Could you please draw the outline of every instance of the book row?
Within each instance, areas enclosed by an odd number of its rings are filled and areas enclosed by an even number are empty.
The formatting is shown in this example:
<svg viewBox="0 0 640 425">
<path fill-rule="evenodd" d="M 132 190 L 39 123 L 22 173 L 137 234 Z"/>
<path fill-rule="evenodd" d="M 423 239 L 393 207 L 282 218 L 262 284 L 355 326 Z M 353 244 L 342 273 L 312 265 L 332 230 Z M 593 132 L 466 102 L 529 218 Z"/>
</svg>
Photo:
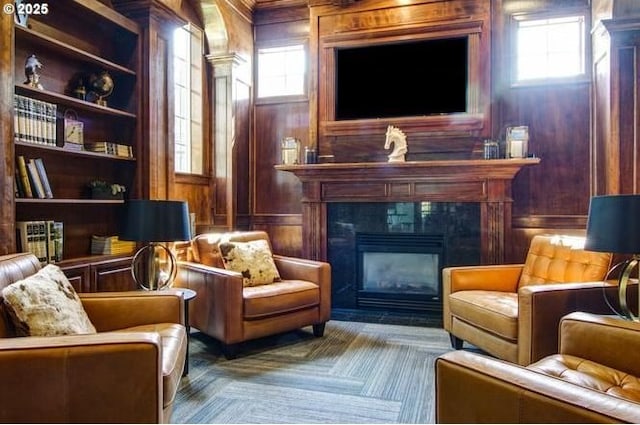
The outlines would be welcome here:
<svg viewBox="0 0 640 425">
<path fill-rule="evenodd" d="M 53 194 L 46 170 L 42 158 L 35 158 L 27 160 L 23 155 L 16 156 L 17 167 L 16 165 L 15 188 L 16 196 L 22 198 L 53 198 Z"/>
<path fill-rule="evenodd" d="M 63 260 L 63 240 L 64 227 L 63 222 L 48 220 L 41 220 L 39 221 L 20 221 L 16 222 L 16 235 L 18 250 L 21 252 L 30 252 L 34 254 L 42 264 L 55 263 Z"/>
<path fill-rule="evenodd" d="M 125 241 L 119 240 L 118 236 L 99 236 L 93 235 L 91 243 L 91 254 L 128 254 L 134 252 L 136 247 L 136 242 L 132 241 Z"/>
<path fill-rule="evenodd" d="M 57 124 L 57 105 L 55 104 L 15 94 L 14 99 L 14 137 L 15 141 L 56 146 Z"/>
<path fill-rule="evenodd" d="M 84 142 L 84 150 L 118 156 L 120 157 L 133 158 L 133 150 L 131 146 L 117 143 L 113 142 L 108 142 Z"/>
</svg>

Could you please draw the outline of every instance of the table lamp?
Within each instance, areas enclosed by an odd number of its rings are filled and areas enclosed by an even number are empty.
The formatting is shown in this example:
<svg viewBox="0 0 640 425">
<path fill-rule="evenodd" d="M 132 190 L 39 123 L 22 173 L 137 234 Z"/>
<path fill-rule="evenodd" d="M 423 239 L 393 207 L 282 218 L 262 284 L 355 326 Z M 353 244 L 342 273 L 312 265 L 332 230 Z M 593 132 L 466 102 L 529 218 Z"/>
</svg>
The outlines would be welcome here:
<svg viewBox="0 0 640 425">
<path fill-rule="evenodd" d="M 609 273 L 615 269 L 621 267 L 618 283 L 618 297 L 622 316 L 629 320 L 639 321 L 638 316 L 634 315 L 627 303 L 627 290 L 631 274 L 638 266 L 640 259 L 640 204 L 640 195 L 607 195 L 592 197 L 590 202 L 585 245 L 586 250 L 630 255 L 630 258 L 614 266 Z"/>
<path fill-rule="evenodd" d="M 130 200 L 125 202 L 120 239 L 139 242 L 146 244 L 135 253 L 132 263 L 132 275 L 136 283 L 145 290 L 158 290 L 171 286 L 177 271 L 176 259 L 171 251 L 163 242 L 185 241 L 191 238 L 188 206 L 186 202 L 180 201 L 158 200 Z"/>
</svg>

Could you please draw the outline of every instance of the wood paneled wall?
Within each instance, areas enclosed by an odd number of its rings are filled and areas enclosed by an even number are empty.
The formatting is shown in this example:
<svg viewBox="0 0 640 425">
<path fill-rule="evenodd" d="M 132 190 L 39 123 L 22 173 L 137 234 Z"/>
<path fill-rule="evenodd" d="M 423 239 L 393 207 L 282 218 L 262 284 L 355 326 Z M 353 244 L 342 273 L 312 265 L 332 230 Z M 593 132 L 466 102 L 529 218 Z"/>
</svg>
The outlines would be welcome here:
<svg viewBox="0 0 640 425">
<path fill-rule="evenodd" d="M 531 239 L 535 234 L 548 233 L 584 234 L 591 191 L 590 187 L 591 87 L 588 54 L 586 67 L 589 78 L 567 84 L 516 86 L 512 84 L 514 31 L 512 17 L 521 14 L 544 16 L 547 12 L 579 12 L 587 14 L 586 30 L 587 52 L 590 52 L 589 36 L 589 2 L 585 0 L 552 1 L 542 0 L 532 1 L 505 0 L 495 3 L 492 19 L 494 23 L 493 46 L 493 72 L 494 136 L 504 138 L 504 129 L 510 125 L 528 125 L 530 132 L 529 151 L 542 158 L 540 165 L 523 170 L 516 178 L 513 185 L 513 229 L 509 262 L 520 262 L 524 257 Z"/>
<path fill-rule="evenodd" d="M 274 166 L 281 163 L 280 142 L 284 137 L 295 137 L 306 147 L 309 143 L 309 103 L 307 98 L 290 101 L 262 101 L 256 98 L 254 109 L 254 130 L 251 147 L 252 151 L 252 165 L 251 174 L 253 191 L 252 196 L 252 228 L 267 231 L 270 235 L 274 251 L 284 255 L 300 255 L 302 249 L 301 184 L 295 176 L 274 170 Z M 254 27 L 256 49 L 290 40 L 307 43 L 309 35 L 309 13 L 306 5 L 293 7 L 272 9 L 262 11 L 258 10 L 254 15 Z"/>
<path fill-rule="evenodd" d="M 455 3 L 460 6 L 476 3 L 489 7 L 491 35 L 490 81 L 491 89 L 489 128 L 457 138 L 428 135 L 422 137 L 419 150 L 424 156 L 438 159 L 472 157 L 483 137 L 504 138 L 506 125 L 528 125 L 530 129 L 530 151 L 543 159 L 540 164 L 522 171 L 513 183 L 513 225 L 512 240 L 507 242 L 508 263 L 522 261 L 532 235 L 543 233 L 559 233 L 580 234 L 584 232 L 591 190 L 590 186 L 591 90 L 590 79 L 575 83 L 516 87 L 511 84 L 512 47 L 513 41 L 512 15 L 523 13 L 540 13 L 565 10 L 589 12 L 589 0 L 534 1 L 498 0 L 493 1 Z M 285 135 L 293 135 L 307 142 L 308 138 L 297 135 L 305 132 L 304 114 L 308 112 L 311 124 L 317 112 L 312 94 L 309 109 L 298 102 L 270 104 L 256 104 L 254 124 L 255 180 L 253 226 L 271 232 L 277 244 L 277 250 L 296 253 L 300 245 L 297 219 L 300 209 L 300 185 L 288 175 L 273 170 L 273 165 L 279 161 L 279 139 Z M 257 45 L 282 38 L 303 38 L 318 30 L 315 22 L 308 23 L 309 12 L 266 9 L 254 15 L 255 41 Z M 358 149 L 364 144 L 371 143 L 369 135 L 360 135 L 356 131 L 340 143 L 341 161 L 385 160 L 381 155 L 371 154 L 371 149 Z M 398 4 L 394 2 L 366 0 L 343 8 L 347 11 L 379 10 Z M 434 10 L 447 11 L 453 3 L 430 0 L 407 3 L 406 10 L 416 10 L 420 4 L 426 4 Z M 379 25 L 385 14 L 379 19 L 371 13 L 371 28 Z M 471 14 L 480 9 L 469 10 L 460 7 L 454 12 Z M 305 23 L 312 26 L 308 34 L 299 34 Z M 364 27 L 358 29 L 363 39 L 371 36 Z M 311 69 L 311 77 L 318 78 Z"/>
</svg>

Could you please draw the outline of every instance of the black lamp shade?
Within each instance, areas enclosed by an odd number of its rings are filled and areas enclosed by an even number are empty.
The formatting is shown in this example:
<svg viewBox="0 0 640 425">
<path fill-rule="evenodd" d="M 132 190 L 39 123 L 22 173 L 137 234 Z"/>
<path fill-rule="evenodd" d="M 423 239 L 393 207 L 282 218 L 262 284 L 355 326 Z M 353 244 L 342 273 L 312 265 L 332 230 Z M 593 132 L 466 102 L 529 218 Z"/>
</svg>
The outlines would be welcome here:
<svg viewBox="0 0 640 425">
<path fill-rule="evenodd" d="M 640 195 L 608 195 L 591 197 L 587 226 L 585 250 L 623 254 L 640 254 Z"/>
<path fill-rule="evenodd" d="M 183 201 L 153 200 L 130 200 L 125 203 L 120 239 L 125 240 L 143 242 L 162 242 L 185 241 L 191 239 L 188 204 Z"/>
</svg>

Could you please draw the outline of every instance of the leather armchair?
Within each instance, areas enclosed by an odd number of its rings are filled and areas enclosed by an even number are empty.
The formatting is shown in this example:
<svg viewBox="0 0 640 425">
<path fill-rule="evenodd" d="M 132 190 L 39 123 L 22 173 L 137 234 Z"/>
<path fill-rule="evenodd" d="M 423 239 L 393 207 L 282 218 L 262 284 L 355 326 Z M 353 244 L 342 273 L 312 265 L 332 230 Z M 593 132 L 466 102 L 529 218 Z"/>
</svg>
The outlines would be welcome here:
<svg viewBox="0 0 640 425">
<path fill-rule="evenodd" d="M 528 364 L 557 351 L 557 328 L 561 317 L 573 311 L 586 311 L 605 314 L 610 312 L 603 295 L 603 286 L 614 300 L 617 288 L 614 284 L 603 281 L 610 266 L 612 254 L 586 251 L 572 246 L 576 241 L 579 245 L 584 239 L 574 237 L 538 235 L 533 238 L 524 264 L 453 267 L 443 269 L 443 328 L 450 333 L 453 348 L 460 349 L 464 340 L 499 358 L 523 365 Z"/>
<path fill-rule="evenodd" d="M 185 363 L 187 340 L 184 324 L 184 305 L 179 291 L 155 292 L 132 292 L 78 293 L 85 310 L 98 333 L 92 334 L 46 337 L 16 337 L 3 306 L 0 302 L 0 374 L 2 381 L 0 388 L 0 423 L 142 423 L 169 422 L 174 399 Z M 14 282 L 37 272 L 41 268 L 37 258 L 30 252 L 0 256 L 0 289 Z"/>
<path fill-rule="evenodd" d="M 179 261 L 177 278 L 173 287 L 184 287 L 196 291 L 197 295 L 190 305 L 190 326 L 222 342 L 224 355 L 229 359 L 236 356 L 239 343 L 250 340 L 312 325 L 314 335 L 323 336 L 325 324 L 330 319 L 331 293 L 331 269 L 328 263 L 284 256 L 274 254 L 273 258 L 282 280 L 266 285 L 244 287 L 241 273 L 223 269 L 217 244 L 222 240 L 241 242 L 263 239 L 270 243 L 267 233 L 260 231 L 242 231 L 219 234 L 204 234 L 196 236 L 191 243 L 190 261 Z"/>
<path fill-rule="evenodd" d="M 561 319 L 559 353 L 548 356 L 526 367 L 519 366 L 478 354 L 461 350 L 447 353 L 436 359 L 436 423 L 638 423 L 640 416 L 640 364 L 637 360 L 640 349 L 640 323 L 628 321 L 615 317 L 601 316 L 580 312 L 570 314 Z"/>
</svg>

